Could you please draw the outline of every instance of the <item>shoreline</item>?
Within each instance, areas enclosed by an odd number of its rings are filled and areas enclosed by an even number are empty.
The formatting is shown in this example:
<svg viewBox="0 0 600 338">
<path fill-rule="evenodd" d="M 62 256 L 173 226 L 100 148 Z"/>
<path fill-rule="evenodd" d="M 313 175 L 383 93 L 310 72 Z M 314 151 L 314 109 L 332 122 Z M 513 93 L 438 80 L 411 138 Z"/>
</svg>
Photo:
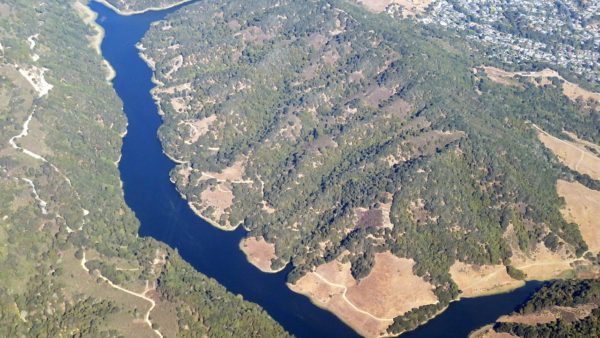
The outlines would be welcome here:
<svg viewBox="0 0 600 338">
<path fill-rule="evenodd" d="M 107 1 L 105 0 L 92 0 L 102 4 L 113 11 L 119 15 L 124 16 L 130 16 L 134 15 L 141 14 L 152 11 L 158 11 L 165 10 L 171 8 L 193 1 L 194 0 L 182 0 L 172 4 L 163 6 L 148 7 L 148 8 L 141 10 L 121 10 L 116 7 Z"/>
<path fill-rule="evenodd" d="M 353 326 L 346 320 L 342 318 L 325 306 L 317 302 L 311 297 L 294 289 L 294 284 L 286 282 L 286 286 L 293 292 L 301 295 L 309 299 L 311 303 L 319 308 L 324 310 L 332 314 L 337 318 L 344 323 L 354 331 L 357 335 L 362 336 L 357 329 Z M 393 333 L 385 335 L 379 335 L 374 338 L 384 338 L 396 336 L 400 334 Z M 393 320 L 388 326 L 393 324 Z M 421 324 L 418 325 L 421 326 Z"/>
<path fill-rule="evenodd" d="M 251 238 L 249 237 L 245 237 L 239 242 L 238 246 L 239 248 L 244 254 L 248 263 L 249 263 L 255 267 L 262 272 L 270 274 L 275 274 L 282 271 L 288 266 L 289 262 L 285 264 L 280 268 L 274 270 L 270 268 L 267 270 L 264 269 L 255 264 L 254 262 L 250 260 L 250 258 L 248 254 L 243 248 L 243 244 L 246 239 Z"/>
<path fill-rule="evenodd" d="M 80 1 L 77 1 L 72 5 L 84 23 L 92 27 L 96 34 L 92 36 L 88 36 L 90 40 L 90 45 L 102 59 L 102 64 L 103 68 L 106 72 L 105 76 L 105 80 L 110 83 L 116 76 L 116 72 L 110 63 L 102 56 L 101 45 L 105 35 L 105 31 L 103 27 L 96 22 L 98 14 L 89 7 L 89 1 L 85 4 Z"/>
</svg>

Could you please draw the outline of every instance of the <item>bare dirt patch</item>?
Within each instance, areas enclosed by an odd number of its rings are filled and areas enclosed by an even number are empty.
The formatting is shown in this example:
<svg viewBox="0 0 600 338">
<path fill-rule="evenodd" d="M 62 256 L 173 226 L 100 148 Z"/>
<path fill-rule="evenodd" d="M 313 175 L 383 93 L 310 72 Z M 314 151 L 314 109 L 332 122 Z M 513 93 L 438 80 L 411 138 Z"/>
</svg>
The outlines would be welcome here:
<svg viewBox="0 0 600 338">
<path fill-rule="evenodd" d="M 579 320 L 589 316 L 593 309 L 597 308 L 597 304 L 584 304 L 574 307 L 564 307 L 556 306 L 533 313 L 527 314 L 517 314 L 501 316 L 497 321 L 500 322 L 524 324 L 533 326 L 543 324 L 551 323 L 559 319 L 569 321 Z"/>
<path fill-rule="evenodd" d="M 550 69 L 546 69 L 535 72 L 511 72 L 493 67 L 483 67 L 486 74 L 492 81 L 509 86 L 520 86 L 516 79 L 516 76 L 521 76 L 530 78 L 536 85 L 541 86 L 551 83 L 550 78 L 559 78 L 562 82 L 562 88 L 563 94 L 573 101 L 577 100 L 579 98 L 585 101 L 592 100 L 600 102 L 600 93 L 596 93 L 582 88 L 578 85 L 568 81 L 561 76 L 558 72 Z M 539 82 L 533 81 L 537 79 Z"/>
<path fill-rule="evenodd" d="M 563 82 L 563 93 L 572 100 L 576 100 L 580 98 L 585 101 L 593 100 L 599 102 L 600 102 L 600 93 L 592 92 L 580 87 L 577 85 L 570 82 Z"/>
<path fill-rule="evenodd" d="M 344 321 L 362 335 L 369 337 L 375 337 L 384 334 L 387 327 L 393 322 L 393 318 L 422 305 L 437 303 L 437 299 L 433 291 L 433 286 L 413 273 L 414 260 L 410 259 L 399 258 L 388 252 L 375 254 L 375 263 L 371 272 L 366 278 L 356 281 L 352 276 L 350 270 L 350 263 L 342 263 L 336 260 L 320 266 L 300 279 L 295 285 L 289 285 L 292 290 L 306 295 L 316 304 L 329 310 Z"/>
<path fill-rule="evenodd" d="M 224 214 L 226 209 L 230 208 L 233 204 L 234 195 L 230 189 L 224 183 L 220 183 L 215 186 L 210 187 L 205 189 L 200 195 L 202 201 L 203 209 L 205 210 L 209 208 L 213 209 L 212 213 L 209 213 L 210 218 L 215 221 L 219 221 L 222 215 Z"/>
<path fill-rule="evenodd" d="M 456 261 L 451 267 L 449 271 L 454 281 L 462 291 L 462 296 L 467 297 L 475 297 L 503 292 L 523 286 L 524 282 L 513 279 L 507 274 L 505 265 L 488 265 L 478 266 Z"/>
<path fill-rule="evenodd" d="M 566 205 L 561 211 L 566 221 L 578 224 L 582 236 L 590 251 L 595 254 L 600 252 L 600 191 L 592 190 L 577 182 L 570 182 L 562 180 L 558 180 L 556 187 L 558 194 L 565 199 Z"/>
<path fill-rule="evenodd" d="M 548 280 L 558 278 L 560 278 L 573 271 L 571 264 L 576 261 L 576 259 L 568 256 L 563 252 L 554 252 L 549 249 L 542 243 L 538 243 L 536 248 L 531 254 L 525 254 L 521 252 L 513 252 L 513 256 L 511 259 L 513 266 L 527 274 L 527 278 L 531 280 Z"/>
<path fill-rule="evenodd" d="M 242 180 L 244 174 L 246 159 L 240 159 L 231 166 L 224 169 L 219 173 L 211 172 L 203 172 L 200 180 L 204 180 L 215 179 L 220 182 L 245 183 L 253 183 L 249 181 L 247 182 Z"/>
<path fill-rule="evenodd" d="M 549 134 L 538 127 L 534 126 L 538 132 L 538 137 L 542 143 L 556 155 L 560 160 L 563 163 L 570 168 L 583 174 L 586 174 L 595 179 L 600 180 L 600 157 L 596 155 L 586 148 L 585 143 L 579 142 L 574 142 L 560 139 Z M 596 144 L 594 147 L 598 147 Z"/>
<path fill-rule="evenodd" d="M 474 331 L 470 333 L 468 337 L 471 338 L 519 338 L 519 337 L 511 334 L 502 332 L 503 333 L 496 332 L 493 328 L 493 324 L 488 324 L 479 329 Z"/>
<path fill-rule="evenodd" d="M 275 251 L 275 245 L 266 241 L 262 238 L 250 237 L 240 241 L 240 248 L 246 256 L 249 262 L 264 272 L 273 273 L 281 270 L 273 270 L 271 267 L 272 260 L 276 258 Z"/>
<path fill-rule="evenodd" d="M 365 98 L 366 104 L 373 108 L 378 108 L 380 103 L 390 98 L 394 93 L 392 89 L 384 87 L 377 87 L 371 91 Z"/>
<path fill-rule="evenodd" d="M 97 15 L 96 13 L 92 11 L 89 7 L 78 1 L 73 4 L 73 7 L 76 11 L 84 23 L 89 26 L 94 30 L 95 34 L 87 37 L 90 43 L 90 46 L 99 54 L 101 54 L 100 46 L 104 35 L 104 31 L 102 27 L 95 22 Z"/>
<path fill-rule="evenodd" d="M 190 137 L 186 141 L 186 143 L 191 144 L 197 142 L 199 138 L 206 134 L 209 130 L 210 126 L 216 121 L 217 117 L 216 115 L 212 115 L 206 118 L 197 120 L 190 120 L 183 122 L 190 127 Z"/>
<path fill-rule="evenodd" d="M 422 13 L 433 0 L 358 0 L 358 2 L 362 4 L 370 11 L 377 13 L 383 12 L 390 5 L 397 5 L 403 8 L 403 17 L 413 16 Z"/>
<path fill-rule="evenodd" d="M 54 86 L 46 81 L 44 74 L 48 69 L 44 68 L 40 68 L 35 66 L 30 66 L 26 68 L 24 67 L 18 67 L 18 69 L 21 74 L 31 85 L 38 94 L 38 97 L 42 97 L 48 94 L 48 93 Z"/>
</svg>

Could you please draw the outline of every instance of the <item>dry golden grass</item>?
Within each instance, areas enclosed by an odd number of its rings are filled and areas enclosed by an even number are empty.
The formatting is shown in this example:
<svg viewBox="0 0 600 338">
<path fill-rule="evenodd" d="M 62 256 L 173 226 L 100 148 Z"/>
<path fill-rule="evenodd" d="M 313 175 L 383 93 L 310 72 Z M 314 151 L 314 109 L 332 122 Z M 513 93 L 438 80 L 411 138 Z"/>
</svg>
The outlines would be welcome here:
<svg viewBox="0 0 600 338">
<path fill-rule="evenodd" d="M 562 180 L 558 180 L 556 188 L 559 195 L 565 199 L 566 205 L 561 211 L 566 221 L 578 224 L 582 236 L 590 251 L 595 254 L 600 252 L 600 191 L 592 190 L 577 182 L 570 182 Z"/>
<path fill-rule="evenodd" d="M 422 305 L 437 303 L 437 298 L 433 292 L 433 286 L 413 273 L 414 260 L 399 258 L 388 252 L 375 254 L 375 263 L 371 272 L 366 278 L 356 281 L 352 276 L 350 270 L 350 263 L 342 263 L 336 260 L 320 266 L 314 271 L 304 276 L 295 284 L 289 286 L 292 290 L 307 295 L 314 303 L 331 311 L 359 333 L 367 337 L 375 337 L 383 335 L 387 327 L 393 322 L 393 318 Z"/>
<path fill-rule="evenodd" d="M 577 260 L 562 253 L 553 252 L 542 243 L 538 243 L 536 249 L 531 253 L 527 255 L 516 251 L 511 259 L 513 266 L 521 270 L 527 274 L 527 278 L 531 280 L 548 280 L 558 278 L 560 278 L 569 274 L 573 271 L 571 264 Z"/>
<path fill-rule="evenodd" d="M 208 216 L 214 221 L 218 221 L 225 212 L 226 209 L 230 208 L 233 204 L 234 196 L 232 192 L 225 183 L 220 183 L 215 186 L 208 187 L 200 194 L 202 210 L 212 206 L 214 210 L 213 214 Z"/>
<path fill-rule="evenodd" d="M 543 86 L 551 83 L 550 78 L 555 77 L 563 81 L 562 86 L 563 94 L 573 101 L 577 100 L 579 97 L 585 101 L 592 100 L 600 102 L 600 93 L 596 93 L 582 88 L 578 85 L 568 81 L 561 76 L 558 72 L 550 69 L 546 69 L 535 72 L 513 72 L 505 71 L 501 69 L 493 67 L 483 67 L 486 74 L 492 81 L 509 86 L 519 86 L 519 84 L 514 77 L 521 76 L 530 78 L 536 85 Z M 534 81 L 534 79 L 540 79 L 539 83 Z"/>
<path fill-rule="evenodd" d="M 597 308 L 597 304 L 582 304 L 575 307 L 568 307 L 556 306 L 533 313 L 527 314 L 517 314 L 501 316 L 497 321 L 500 322 L 524 324 L 534 326 L 540 324 L 545 324 L 553 322 L 559 319 L 561 319 L 569 321 L 582 319 L 589 316 L 592 312 L 593 309 Z"/>
<path fill-rule="evenodd" d="M 243 181 L 242 179 L 245 171 L 245 167 L 246 159 L 240 159 L 231 166 L 226 168 L 219 173 L 209 172 L 202 172 L 202 176 L 199 180 L 204 180 L 215 179 L 220 182 L 244 183 L 253 183 L 250 181 Z"/>
<path fill-rule="evenodd" d="M 496 332 L 493 328 L 493 324 L 488 324 L 479 329 L 474 331 L 470 333 L 468 337 L 471 338 L 518 338 L 520 337 L 507 333 L 502 333 Z"/>
<path fill-rule="evenodd" d="M 563 163 L 570 168 L 583 174 L 586 174 L 595 179 L 600 180 L 600 157 L 591 152 L 585 147 L 583 142 L 575 142 L 563 140 L 553 136 L 546 132 L 536 126 L 538 133 L 538 137 L 542 143 L 556 155 L 560 160 Z"/>
<path fill-rule="evenodd" d="M 266 241 L 262 238 L 250 237 L 240 241 L 240 248 L 246 256 L 249 262 L 255 266 L 263 272 L 272 273 L 279 271 L 271 269 L 271 261 L 276 258 L 275 251 L 275 245 Z"/>
<path fill-rule="evenodd" d="M 583 99 L 585 101 L 592 100 L 600 102 L 600 93 L 592 92 L 582 88 L 577 85 L 570 82 L 563 82 L 563 93 L 572 100 L 575 100 L 579 98 Z"/>
<path fill-rule="evenodd" d="M 422 13 L 433 0 L 358 0 L 358 2 L 362 4 L 370 11 L 377 13 L 383 12 L 389 5 L 393 4 L 397 4 L 403 7 L 403 17 L 413 16 Z"/>
<path fill-rule="evenodd" d="M 475 297 L 503 292 L 523 286 L 524 282 L 512 278 L 507 274 L 505 265 L 488 265 L 478 266 L 456 261 L 451 267 L 449 271 L 454 281 L 458 286 L 462 292 L 462 296 L 467 297 Z"/>
</svg>

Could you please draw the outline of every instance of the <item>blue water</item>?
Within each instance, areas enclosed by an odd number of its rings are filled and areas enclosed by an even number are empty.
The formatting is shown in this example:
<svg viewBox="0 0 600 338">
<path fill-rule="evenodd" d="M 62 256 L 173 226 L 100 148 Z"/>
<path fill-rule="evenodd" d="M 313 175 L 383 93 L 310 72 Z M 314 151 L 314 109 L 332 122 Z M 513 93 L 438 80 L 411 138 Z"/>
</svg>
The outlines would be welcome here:
<svg viewBox="0 0 600 338">
<path fill-rule="evenodd" d="M 313 305 L 308 298 L 290 291 L 285 283 L 290 267 L 276 274 L 262 273 L 248 262 L 237 246 L 244 235 L 243 228 L 233 232 L 224 232 L 213 227 L 194 214 L 169 180 L 169 172 L 175 164 L 163 154 L 157 131 L 162 122 L 150 93 L 152 72 L 140 58 L 135 45 L 140 41 L 152 22 L 160 20 L 184 5 L 161 11 L 152 11 L 137 15 L 121 16 L 97 2 L 91 2 L 90 7 L 99 14 L 97 22 L 105 29 L 106 34 L 101 46 L 103 55 L 118 73 L 113 81 L 113 86 L 122 100 L 129 124 L 122 150 L 122 158 L 119 167 L 127 204 L 135 213 L 141 223 L 140 236 L 150 236 L 178 250 L 180 255 L 196 269 L 206 275 L 215 279 L 233 293 L 243 295 L 244 299 L 259 304 L 289 332 L 299 337 L 356 337 L 356 333 L 332 314 Z M 421 328 L 402 337 L 464 337 L 469 332 L 511 310 L 526 299 L 537 284 L 531 283 L 525 287 L 509 294 L 473 299 L 452 303 L 447 311 Z"/>
</svg>

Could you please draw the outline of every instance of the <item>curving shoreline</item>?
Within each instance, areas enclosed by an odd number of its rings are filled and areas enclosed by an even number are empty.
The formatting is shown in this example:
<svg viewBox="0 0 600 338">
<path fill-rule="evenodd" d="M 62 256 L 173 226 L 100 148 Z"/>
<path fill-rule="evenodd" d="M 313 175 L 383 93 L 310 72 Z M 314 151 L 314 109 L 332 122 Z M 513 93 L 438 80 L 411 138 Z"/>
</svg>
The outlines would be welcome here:
<svg viewBox="0 0 600 338">
<path fill-rule="evenodd" d="M 192 205 L 190 205 L 191 212 L 195 212 L 197 218 L 202 219 L 206 222 L 204 223 L 208 223 L 213 227 L 222 230 L 235 231 L 238 227 L 233 228 L 233 229 L 229 227 L 226 228 L 221 226 L 210 220 L 203 217 L 196 212 L 195 211 Z M 173 240 L 168 238 L 166 239 L 160 238 L 160 236 L 156 236 L 152 233 L 151 236 L 164 241 L 168 244 L 176 248 L 182 244 L 179 244 L 173 245 L 168 241 Z M 230 289 L 231 281 L 225 281 L 224 283 L 217 273 L 217 277 L 214 277 L 215 279 L 224 285 L 229 289 Z M 288 265 L 289 267 L 289 264 L 281 268 L 281 270 L 271 272 L 269 275 L 274 277 L 275 278 L 281 278 L 281 275 L 276 273 L 276 272 L 285 270 Z M 276 294 L 282 290 L 277 289 L 273 291 L 271 297 L 275 298 L 276 297 L 281 296 L 285 297 L 288 295 L 284 294 L 280 294 L 282 295 Z M 227 235 L 222 235 L 233 239 L 236 240 L 236 245 L 239 249 L 240 242 L 235 239 L 236 235 L 225 234 Z M 252 297 L 251 293 L 248 297 L 246 293 L 242 291 L 240 293 L 244 295 L 244 298 L 248 298 Z M 241 282 L 243 283 L 248 281 L 244 280 L 246 276 L 242 275 L 241 280 L 240 280 L 236 282 Z M 196 269 L 197 269 L 202 272 L 204 272 L 203 267 L 199 267 L 195 264 L 194 264 Z M 272 307 L 270 311 L 269 309 L 269 313 L 273 313 L 272 311 L 278 312 L 281 309 L 275 309 L 274 311 Z M 251 300 L 261 305 L 263 305 L 262 301 L 256 300 Z M 188 201 L 185 201 L 185 196 L 181 196 L 181 193 L 179 193 L 179 196 L 183 197 L 184 199 L 185 204 L 189 204 Z M 252 263 L 246 254 L 245 261 L 248 262 Z M 169 154 L 166 154 L 162 148 L 161 146 L 162 153 L 169 158 Z M 209 259 L 213 260 L 217 260 L 220 258 L 218 257 L 211 257 Z M 153 81 L 156 85 L 159 85 L 158 80 L 157 82 L 154 78 Z M 281 285 L 285 288 L 289 290 L 289 286 Z M 331 325 L 335 325 L 334 323 L 330 321 L 330 323 L 325 323 Z M 249 267 L 255 270 L 254 267 L 250 266 L 250 264 L 247 264 Z M 97 1 L 100 3 L 104 3 L 106 1 Z M 180 3 L 185 3 L 189 1 L 184 1 Z M 168 182 L 171 186 L 173 186 L 173 184 Z M 282 321 L 280 316 L 278 320 Z M 127 162 L 127 158 L 125 158 L 125 162 Z M 238 289 L 234 288 L 232 289 L 236 290 L 240 290 Z M 157 135 L 153 135 L 154 138 Z M 221 267 L 225 269 L 225 266 Z M 302 298 L 306 298 L 303 295 Z M 235 292 L 239 292 L 240 291 L 233 291 Z M 203 245 L 199 243 L 198 245 Z M 288 304 L 284 304 L 284 306 L 286 305 Z M 125 100 L 124 98 L 121 99 Z M 160 107 L 157 108 L 160 109 Z M 187 257 L 186 260 L 188 260 Z M 242 290 L 244 290 L 243 287 Z M 264 308 L 267 309 L 267 307 Z M 143 60 L 146 61 L 148 60 Z M 172 189 L 175 190 L 177 189 Z M 214 254 L 217 255 L 219 254 Z M 214 271 L 213 274 L 214 276 Z M 263 274 L 266 275 L 268 274 Z"/>
<path fill-rule="evenodd" d="M 116 7 L 107 1 L 105 0 L 92 0 L 98 2 L 104 5 L 105 7 L 109 8 L 120 15 L 125 16 L 129 16 L 134 15 L 141 14 L 152 11 L 159 11 L 166 10 L 192 1 L 194 0 L 182 0 L 172 4 L 161 6 L 149 7 L 143 10 L 121 10 Z"/>
</svg>

